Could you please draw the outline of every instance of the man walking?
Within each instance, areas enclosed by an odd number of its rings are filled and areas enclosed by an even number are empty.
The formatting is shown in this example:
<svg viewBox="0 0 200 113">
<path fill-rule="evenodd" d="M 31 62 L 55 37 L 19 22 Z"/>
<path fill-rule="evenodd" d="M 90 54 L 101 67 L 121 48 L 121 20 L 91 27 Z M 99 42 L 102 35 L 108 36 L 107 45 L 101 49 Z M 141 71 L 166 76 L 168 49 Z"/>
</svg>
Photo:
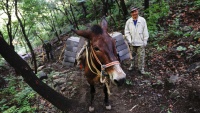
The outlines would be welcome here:
<svg viewBox="0 0 200 113">
<path fill-rule="evenodd" d="M 42 46 L 45 52 L 46 52 L 47 60 L 50 61 L 50 56 L 53 61 L 54 57 L 53 59 L 52 46 L 50 43 L 51 42 L 46 41 L 42 44 L 44 45 Z"/>
<path fill-rule="evenodd" d="M 131 18 L 130 18 L 126 21 L 125 28 L 125 37 L 130 47 L 131 52 L 133 56 L 133 59 L 131 59 L 131 64 L 129 68 L 129 70 L 132 70 L 135 62 L 136 65 L 137 63 L 136 68 L 137 66 L 141 74 L 145 74 L 144 68 L 145 66 L 145 47 L 147 44 L 147 40 L 148 42 L 149 35 L 147 27 L 146 21 L 143 17 L 139 16 L 139 13 L 138 8 L 134 7 L 131 7 L 130 12 L 131 10 Z"/>
</svg>

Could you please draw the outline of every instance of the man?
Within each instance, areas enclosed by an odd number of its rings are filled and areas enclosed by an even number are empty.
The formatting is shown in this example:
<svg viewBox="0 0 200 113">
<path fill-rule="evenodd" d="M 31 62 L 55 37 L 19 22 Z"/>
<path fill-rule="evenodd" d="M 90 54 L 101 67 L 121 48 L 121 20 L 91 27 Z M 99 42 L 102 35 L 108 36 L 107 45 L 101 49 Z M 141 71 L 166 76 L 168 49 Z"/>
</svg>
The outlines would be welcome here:
<svg viewBox="0 0 200 113">
<path fill-rule="evenodd" d="M 52 61 L 53 59 L 52 46 L 49 42 L 45 41 L 43 44 L 43 46 L 42 46 L 46 53 L 47 59 L 49 62 L 50 60 L 49 56 L 50 54 Z"/>
<path fill-rule="evenodd" d="M 130 12 L 131 10 L 131 18 L 130 18 L 126 21 L 125 28 L 125 37 L 130 47 L 131 52 L 133 56 L 133 59 L 131 59 L 131 64 L 129 68 L 129 70 L 132 70 L 134 65 L 134 61 L 138 62 L 137 63 L 137 66 L 141 74 L 145 74 L 144 68 L 145 64 L 145 47 L 147 44 L 147 40 L 148 42 L 149 35 L 147 27 L 146 21 L 143 17 L 139 16 L 139 13 L 138 8 L 134 7 L 131 7 Z"/>
</svg>

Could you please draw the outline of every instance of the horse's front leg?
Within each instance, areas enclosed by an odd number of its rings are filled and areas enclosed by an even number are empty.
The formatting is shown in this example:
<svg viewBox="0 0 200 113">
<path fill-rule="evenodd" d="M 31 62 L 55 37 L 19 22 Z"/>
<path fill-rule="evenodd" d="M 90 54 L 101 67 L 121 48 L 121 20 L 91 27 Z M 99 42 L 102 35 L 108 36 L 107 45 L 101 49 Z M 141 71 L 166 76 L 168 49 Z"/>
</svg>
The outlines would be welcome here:
<svg viewBox="0 0 200 113">
<path fill-rule="evenodd" d="M 95 93 L 95 89 L 94 85 L 90 84 L 90 93 L 91 97 L 89 109 L 90 112 L 93 112 L 94 110 L 93 102 Z"/>
<path fill-rule="evenodd" d="M 105 96 L 104 100 L 105 106 L 106 104 L 106 109 L 109 110 L 111 110 L 111 105 L 109 104 L 108 93 L 106 85 L 104 83 L 104 90 L 103 88 Z"/>
</svg>

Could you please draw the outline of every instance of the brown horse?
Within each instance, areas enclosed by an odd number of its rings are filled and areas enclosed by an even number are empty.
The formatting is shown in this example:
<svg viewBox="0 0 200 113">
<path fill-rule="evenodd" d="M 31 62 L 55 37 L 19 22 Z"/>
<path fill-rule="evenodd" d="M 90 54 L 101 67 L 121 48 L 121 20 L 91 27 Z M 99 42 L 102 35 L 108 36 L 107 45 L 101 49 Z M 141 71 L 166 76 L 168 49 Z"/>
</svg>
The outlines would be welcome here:
<svg viewBox="0 0 200 113">
<path fill-rule="evenodd" d="M 118 59 L 116 50 L 115 41 L 107 32 L 107 22 L 105 18 L 103 18 L 101 22 L 101 25 L 96 25 L 92 26 L 90 30 L 73 30 L 76 34 L 85 38 L 88 40 L 88 47 L 86 47 L 86 57 L 81 61 L 84 67 L 84 73 L 90 86 L 91 101 L 90 102 L 91 106 L 89 107 L 89 111 L 94 111 L 93 103 L 95 91 L 95 89 L 94 85 L 100 81 L 100 82 L 105 84 L 104 87 L 104 91 L 103 89 L 105 96 L 104 100 L 106 107 L 106 109 L 111 109 L 111 107 L 109 104 L 108 96 L 109 92 L 109 87 L 107 82 L 105 81 L 111 81 L 115 84 L 119 86 L 122 85 L 125 80 L 126 76 L 126 75 L 120 66 Z M 109 76 L 107 78 L 106 74 L 107 75 Z"/>
</svg>

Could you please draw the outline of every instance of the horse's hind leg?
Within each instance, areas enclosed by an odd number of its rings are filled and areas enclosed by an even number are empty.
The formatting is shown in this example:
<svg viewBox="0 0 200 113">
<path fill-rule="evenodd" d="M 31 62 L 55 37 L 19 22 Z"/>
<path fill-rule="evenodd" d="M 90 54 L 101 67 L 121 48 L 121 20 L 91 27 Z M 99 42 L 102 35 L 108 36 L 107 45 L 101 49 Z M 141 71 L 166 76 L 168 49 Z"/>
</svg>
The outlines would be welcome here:
<svg viewBox="0 0 200 113">
<path fill-rule="evenodd" d="M 105 96 L 104 100 L 105 106 L 106 104 L 106 109 L 109 110 L 111 109 L 111 105 L 109 104 L 108 93 L 106 85 L 104 85 L 104 90 L 103 88 Z"/>
<path fill-rule="evenodd" d="M 94 85 L 91 85 L 90 83 L 90 91 L 91 97 L 89 110 L 90 112 L 94 111 L 93 101 L 94 99 L 95 90 Z"/>
</svg>

